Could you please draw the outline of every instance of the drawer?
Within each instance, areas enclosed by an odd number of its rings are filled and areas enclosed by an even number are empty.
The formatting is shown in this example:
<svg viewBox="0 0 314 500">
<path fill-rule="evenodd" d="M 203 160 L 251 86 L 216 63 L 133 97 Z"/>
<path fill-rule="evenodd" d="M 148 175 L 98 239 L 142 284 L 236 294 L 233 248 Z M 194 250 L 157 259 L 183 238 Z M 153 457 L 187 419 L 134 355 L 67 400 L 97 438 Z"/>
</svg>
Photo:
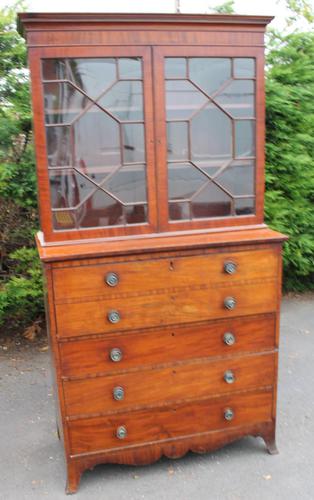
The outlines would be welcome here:
<svg viewBox="0 0 314 500">
<path fill-rule="evenodd" d="M 194 362 L 187 364 L 179 364 L 164 368 L 152 369 L 146 372 L 141 371 L 111 375 L 80 380 L 68 380 L 63 382 L 66 410 L 67 416 L 115 412 L 125 409 L 151 405 L 160 405 L 169 403 L 176 400 L 197 399 L 214 395 L 272 385 L 274 380 L 275 368 L 275 354 L 268 354 L 250 355 L 209 362 Z M 113 392 L 118 389 L 122 389 L 124 394 L 122 400 L 116 400 Z M 228 383 L 224 378 L 227 372 L 233 374 L 234 382 Z"/>
<path fill-rule="evenodd" d="M 134 294 L 144 294 L 150 291 L 163 290 L 170 287 L 184 287 L 188 290 L 192 286 L 216 282 L 230 284 L 238 280 L 247 280 L 262 279 L 277 276 L 278 270 L 278 253 L 276 248 L 256 250 L 244 250 L 240 252 L 223 252 L 190 256 L 176 257 L 124 262 L 115 262 L 97 265 L 97 261 L 91 265 L 84 265 L 84 260 L 81 266 L 65 268 L 57 268 L 53 270 L 54 293 L 56 302 L 95 297 L 111 298 L 117 295 Z M 106 285 L 106 277 L 111 273 L 116 273 L 119 283 L 113 286 Z M 226 262 L 232 262 L 236 264 L 235 274 L 229 274 L 223 269 Z"/>
<path fill-rule="evenodd" d="M 277 310 L 278 294 L 278 285 L 276 281 L 264 279 L 263 283 L 253 283 L 242 282 L 237 284 L 221 285 L 216 283 L 195 289 L 170 291 L 166 293 L 151 293 L 144 296 L 137 295 L 124 298 L 120 297 L 104 300 L 56 305 L 56 314 L 58 337 L 73 337 L 83 335 L 122 331 L 131 329 L 146 329 L 150 327 L 163 327 L 161 326 L 206 321 L 221 318 L 227 318 L 273 312 Z M 226 309 L 224 302 L 229 297 L 234 297 L 237 305 L 231 310 Z M 108 319 L 108 315 L 113 311 L 118 312 L 120 318 L 117 323 L 111 323 Z"/>
<path fill-rule="evenodd" d="M 174 405 L 170 407 L 156 408 L 153 412 L 145 411 L 138 411 L 106 417 L 100 417 L 89 419 L 79 419 L 68 423 L 72 455 L 92 452 L 113 450 L 118 448 L 157 442 L 167 441 L 180 437 L 220 430 L 227 430 L 232 428 L 257 424 L 271 421 L 272 415 L 272 391 L 268 390 L 225 397 L 187 404 Z M 230 420 L 226 420 L 225 415 L 226 410 L 233 410 L 227 415 L 234 417 Z M 121 439 L 125 430 L 127 435 Z"/>
<path fill-rule="evenodd" d="M 272 349 L 275 345 L 275 315 L 253 316 L 217 321 L 204 325 L 190 325 L 179 327 L 166 327 L 162 329 L 140 333 L 117 334 L 109 335 L 101 339 L 78 340 L 69 342 L 60 343 L 59 348 L 62 367 L 62 373 L 64 377 L 79 377 L 97 373 L 121 371 L 142 366 L 153 365 L 204 357 L 232 355 L 236 353 Z M 230 332 L 233 337 L 225 335 Z"/>
</svg>

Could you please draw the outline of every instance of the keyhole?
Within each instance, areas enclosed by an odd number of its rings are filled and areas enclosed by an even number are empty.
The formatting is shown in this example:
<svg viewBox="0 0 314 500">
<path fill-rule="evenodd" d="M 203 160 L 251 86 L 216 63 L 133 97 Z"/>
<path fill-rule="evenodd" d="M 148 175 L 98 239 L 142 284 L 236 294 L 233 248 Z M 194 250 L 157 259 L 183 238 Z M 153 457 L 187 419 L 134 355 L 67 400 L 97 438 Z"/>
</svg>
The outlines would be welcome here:
<svg viewBox="0 0 314 500">
<path fill-rule="evenodd" d="M 174 262 L 172 261 L 170 261 L 169 267 L 170 271 L 173 271 L 174 269 Z"/>
</svg>

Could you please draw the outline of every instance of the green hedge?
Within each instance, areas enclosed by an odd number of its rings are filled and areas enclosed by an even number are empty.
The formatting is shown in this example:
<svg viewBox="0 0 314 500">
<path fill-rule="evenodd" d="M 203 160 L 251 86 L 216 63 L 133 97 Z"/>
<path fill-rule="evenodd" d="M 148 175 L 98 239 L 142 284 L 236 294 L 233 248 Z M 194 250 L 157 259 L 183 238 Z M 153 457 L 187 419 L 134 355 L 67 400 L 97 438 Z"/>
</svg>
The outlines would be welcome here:
<svg viewBox="0 0 314 500">
<path fill-rule="evenodd" d="M 302 33 L 290 35 L 278 41 L 278 46 L 274 45 L 267 58 L 269 67 L 266 82 L 266 188 L 265 209 L 266 221 L 271 227 L 289 235 L 289 240 L 284 246 L 284 286 L 286 290 L 296 290 L 301 291 L 314 288 L 314 33 Z"/>
</svg>

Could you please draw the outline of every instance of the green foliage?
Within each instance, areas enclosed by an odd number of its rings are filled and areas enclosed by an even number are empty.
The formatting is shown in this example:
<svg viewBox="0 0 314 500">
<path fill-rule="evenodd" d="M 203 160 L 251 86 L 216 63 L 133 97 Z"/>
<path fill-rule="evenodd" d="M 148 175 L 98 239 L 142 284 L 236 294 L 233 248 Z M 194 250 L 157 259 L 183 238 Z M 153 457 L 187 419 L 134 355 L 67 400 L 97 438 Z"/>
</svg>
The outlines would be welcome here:
<svg viewBox="0 0 314 500">
<path fill-rule="evenodd" d="M 266 84 L 267 100 L 266 125 L 266 220 L 270 226 L 288 235 L 291 239 L 285 244 L 284 257 L 284 284 L 286 289 L 302 290 L 314 288 L 314 98 L 314 33 L 295 33 L 284 37 L 273 39 L 272 49 L 267 57 L 269 67 Z"/>
<path fill-rule="evenodd" d="M 234 9 L 234 0 L 227 0 L 227 1 L 212 8 L 213 12 L 221 14 L 232 14 L 235 12 Z"/>
<path fill-rule="evenodd" d="M 6 330 L 19 329 L 39 318 L 43 311 L 43 297 L 40 264 L 34 244 L 34 235 L 38 225 L 37 208 L 36 180 L 32 137 L 29 83 L 28 72 L 26 68 L 26 50 L 24 41 L 17 32 L 15 26 L 16 9 L 21 10 L 21 2 L 13 7 L 4 9 L 0 12 L 0 49 L 1 53 L 0 64 L 0 238 L 1 242 L 0 265 L 0 328 Z"/>
<path fill-rule="evenodd" d="M 290 14 L 287 21 L 289 26 L 294 23 L 301 17 L 310 23 L 314 23 L 314 16 L 312 2 L 307 0 L 286 0 L 287 6 L 290 12 Z"/>
<path fill-rule="evenodd" d="M 41 267 L 37 254 L 36 248 L 28 248 L 22 247 L 9 255 L 9 259 L 14 265 L 14 273 L 2 286 L 0 297 L 0 325 L 8 331 L 25 327 L 32 323 L 43 315 L 44 310 L 43 303 L 43 287 Z"/>
</svg>

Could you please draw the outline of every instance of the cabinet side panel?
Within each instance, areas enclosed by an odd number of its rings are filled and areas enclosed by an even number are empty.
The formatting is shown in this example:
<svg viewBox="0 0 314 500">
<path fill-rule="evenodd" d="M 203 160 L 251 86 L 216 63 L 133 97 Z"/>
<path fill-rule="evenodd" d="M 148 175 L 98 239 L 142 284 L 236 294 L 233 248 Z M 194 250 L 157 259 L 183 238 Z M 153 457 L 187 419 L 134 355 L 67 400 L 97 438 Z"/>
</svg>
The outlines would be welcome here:
<svg viewBox="0 0 314 500">
<path fill-rule="evenodd" d="M 54 297 L 52 271 L 52 266 L 45 264 L 43 267 L 46 289 L 45 302 L 48 339 L 50 348 L 51 364 L 53 379 L 53 385 L 54 395 L 57 413 L 57 421 L 58 429 L 64 445 L 66 457 L 67 460 L 70 452 L 68 430 L 65 420 L 65 406 L 63 390 L 61 379 L 62 371 L 59 354 L 59 349 L 56 337 L 56 325 L 55 318 Z"/>
</svg>

